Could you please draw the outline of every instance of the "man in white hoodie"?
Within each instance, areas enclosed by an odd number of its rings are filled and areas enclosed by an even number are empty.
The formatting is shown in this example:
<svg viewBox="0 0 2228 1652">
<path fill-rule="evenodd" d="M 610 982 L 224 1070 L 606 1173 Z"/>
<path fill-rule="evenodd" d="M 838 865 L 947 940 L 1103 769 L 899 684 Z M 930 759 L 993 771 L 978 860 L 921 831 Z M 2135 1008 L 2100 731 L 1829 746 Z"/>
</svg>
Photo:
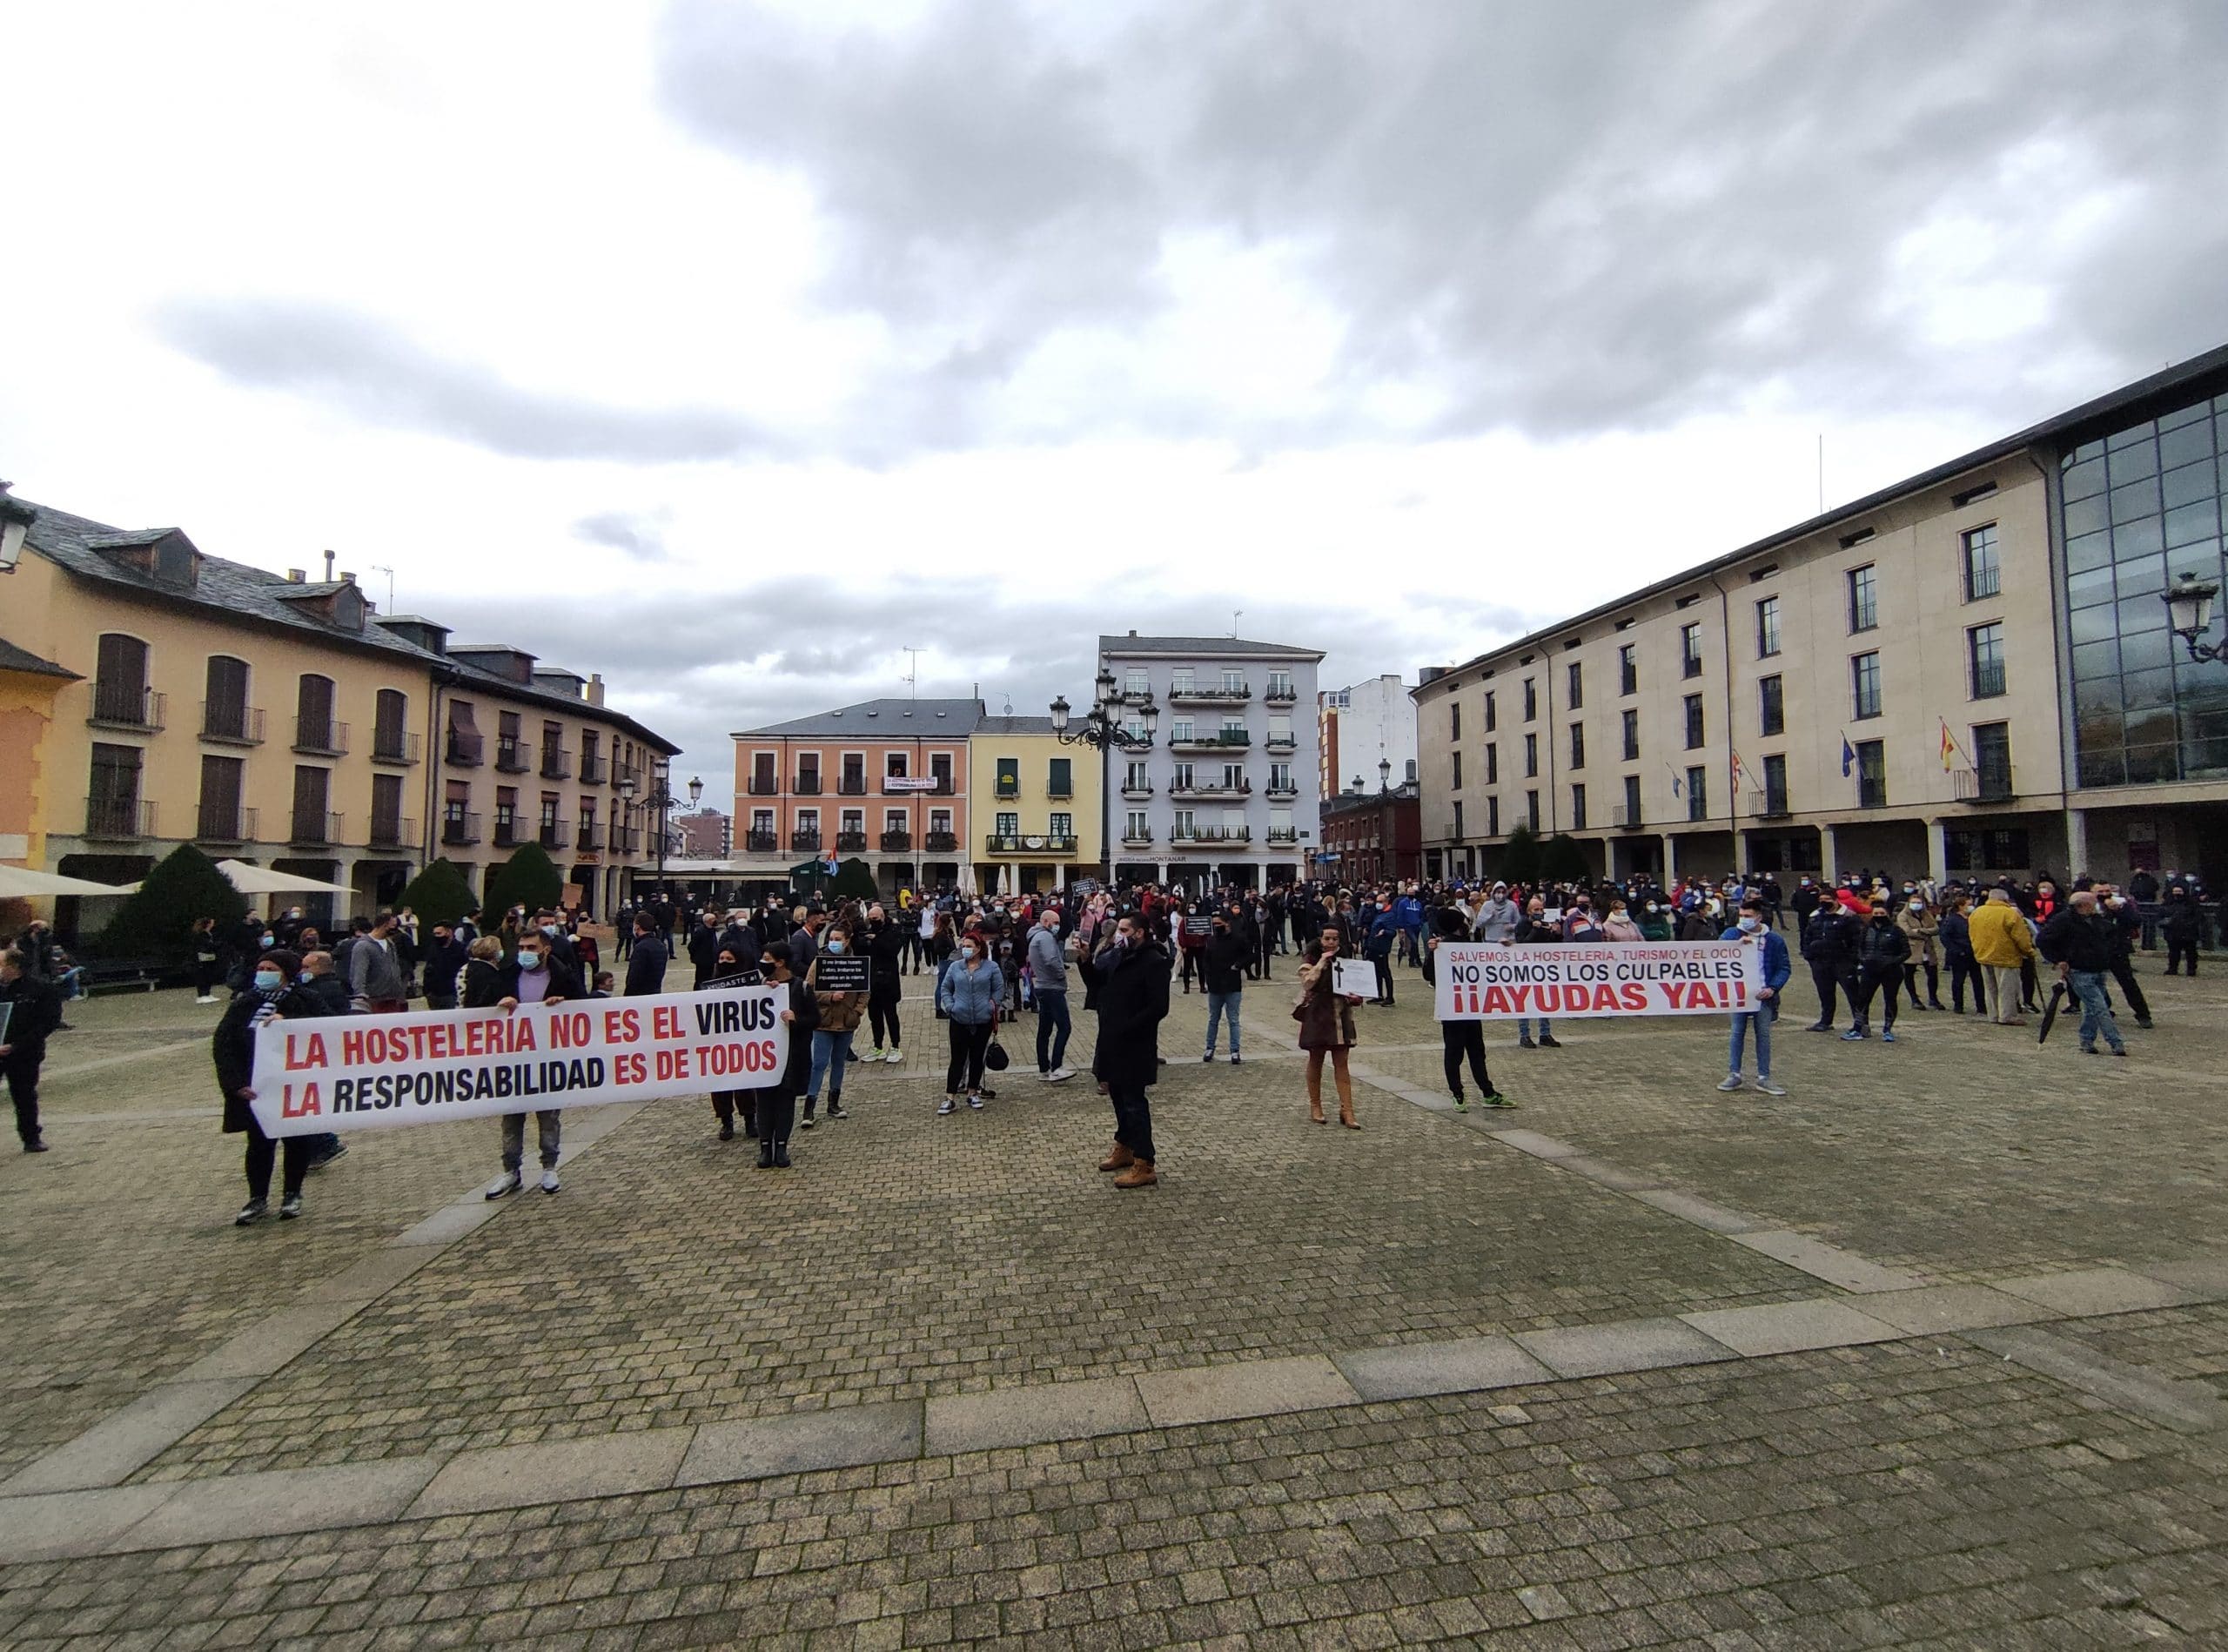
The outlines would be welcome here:
<svg viewBox="0 0 2228 1652">
<path fill-rule="evenodd" d="M 1479 942 L 1507 944 L 1512 940 L 1522 914 L 1509 897 L 1506 882 L 1496 882 L 1492 888 L 1490 897 L 1480 907 L 1473 927 L 1473 937 Z"/>
</svg>

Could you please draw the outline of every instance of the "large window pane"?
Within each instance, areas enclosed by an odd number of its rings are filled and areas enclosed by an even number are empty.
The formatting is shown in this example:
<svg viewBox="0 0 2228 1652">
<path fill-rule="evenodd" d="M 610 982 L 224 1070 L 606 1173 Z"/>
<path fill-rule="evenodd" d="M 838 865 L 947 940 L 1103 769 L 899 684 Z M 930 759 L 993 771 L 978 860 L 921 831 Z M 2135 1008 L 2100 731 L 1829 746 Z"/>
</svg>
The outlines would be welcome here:
<svg viewBox="0 0 2228 1652">
<path fill-rule="evenodd" d="M 2111 520 L 2116 525 L 2156 513 L 2159 507 L 2157 480 L 2147 478 L 2130 485 L 2115 487 L 2109 495 Z"/>
<path fill-rule="evenodd" d="M 2110 433 L 2106 439 L 2106 446 L 2115 456 L 2135 444 L 2145 441 L 2155 434 L 2155 422 L 2145 420 Z"/>
<path fill-rule="evenodd" d="M 2077 645 L 2108 641 L 2117 635 L 2117 612 L 2115 605 L 2108 601 L 2104 604 L 2072 610 L 2069 616 L 2069 630 L 2072 642 Z"/>
<path fill-rule="evenodd" d="M 2203 461 L 2167 472 L 2161 480 L 2163 502 L 2169 510 L 2197 500 L 2213 498 L 2217 494 L 2215 462 L 2208 454 Z"/>
<path fill-rule="evenodd" d="M 2162 519 L 2154 515 L 2116 526 L 2111 531 L 2114 559 L 2122 561 L 2152 554 L 2163 548 Z"/>
<path fill-rule="evenodd" d="M 2207 499 L 2168 511 L 2164 518 L 2164 543 L 2170 547 L 2178 547 L 2211 538 L 2218 533 L 2218 512 L 2216 500 Z"/>
<path fill-rule="evenodd" d="M 2123 484 L 2155 474 L 2158 467 L 2158 450 L 2154 443 L 2144 441 L 2111 453 L 2109 462 L 2109 478 L 2116 489 Z"/>
<path fill-rule="evenodd" d="M 2143 635 L 2128 635 L 2124 631 L 2119 645 L 2122 669 L 2131 674 L 2170 666 L 2180 645 L 2171 632 L 2163 628 Z M 2164 603 L 2159 603 L 2160 612 L 2164 613 Z"/>
<path fill-rule="evenodd" d="M 2172 669 L 2168 667 L 2126 673 L 2122 679 L 2123 702 L 2130 712 L 2128 741 L 2133 744 L 2139 737 L 2135 731 L 2139 715 L 2148 715 L 2171 710 L 2174 691 Z M 2156 741 L 2166 737 L 2161 733 L 2155 732 L 2142 738 Z"/>
<path fill-rule="evenodd" d="M 2077 572 L 2108 565 L 2112 554 L 2110 532 L 2098 531 L 2069 539 L 2067 545 L 2067 560 L 2069 570 Z"/>
<path fill-rule="evenodd" d="M 2117 676 L 2118 670 L 2118 651 L 2117 642 L 2107 641 L 2077 646 L 2072 649 L 2072 662 L 2074 673 L 2078 681 Z"/>
<path fill-rule="evenodd" d="M 2208 416 L 2208 404 L 2202 400 L 2165 414 L 2161 415 L 2157 421 L 2158 428 L 2162 433 L 2171 431 L 2194 421 L 2204 421 Z"/>
<path fill-rule="evenodd" d="M 2127 783 L 2135 784 L 2171 781 L 2179 778 L 2178 751 L 2174 744 L 2155 744 L 2143 747 L 2131 746 L 2126 751 Z"/>
<path fill-rule="evenodd" d="M 2064 514 L 2066 536 L 2071 539 L 2099 531 L 2109 525 L 2110 500 L 2105 494 L 2099 494 L 2084 500 L 2067 503 Z"/>
<path fill-rule="evenodd" d="M 2137 595 L 2155 595 L 2164 589 L 2165 560 L 2163 555 L 2151 555 L 2137 559 L 2123 560 L 2117 570 L 2117 594 L 2123 600 Z M 2165 611 L 2164 602 L 2154 603 L 2163 619 Z M 2148 624 L 2131 628 L 2138 630 L 2151 628 Z"/>
<path fill-rule="evenodd" d="M 2077 610 L 2112 601 L 2115 594 L 2113 569 L 2108 566 L 2070 574 L 2067 581 L 2068 606 Z"/>
<path fill-rule="evenodd" d="M 2062 481 L 2064 498 L 2070 501 L 2087 499 L 2103 490 L 2106 482 L 2104 465 L 2099 459 L 2069 467 L 2063 473 Z"/>
<path fill-rule="evenodd" d="M 2116 786 L 2125 782 L 2125 765 L 2124 755 L 2116 749 L 2109 751 L 2092 753 L 2085 751 L 2080 755 L 2077 765 L 2077 783 L 2084 787 Z"/>
<path fill-rule="evenodd" d="M 2162 435 L 2158 446 L 2160 466 L 2166 469 L 2185 464 L 2202 456 L 2209 456 L 2212 450 L 2212 433 L 2207 422 L 2198 421 Z"/>
</svg>

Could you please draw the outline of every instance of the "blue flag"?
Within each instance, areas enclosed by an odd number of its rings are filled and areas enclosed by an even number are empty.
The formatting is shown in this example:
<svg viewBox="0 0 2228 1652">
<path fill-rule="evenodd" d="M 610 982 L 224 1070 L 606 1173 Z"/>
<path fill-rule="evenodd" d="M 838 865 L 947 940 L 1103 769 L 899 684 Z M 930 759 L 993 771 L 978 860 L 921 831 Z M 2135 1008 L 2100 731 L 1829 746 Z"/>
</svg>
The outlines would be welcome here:
<svg viewBox="0 0 2228 1652">
<path fill-rule="evenodd" d="M 1843 735 L 1842 745 L 1842 771 L 1845 778 L 1851 774 L 1856 760 L 1856 753 Z"/>
</svg>

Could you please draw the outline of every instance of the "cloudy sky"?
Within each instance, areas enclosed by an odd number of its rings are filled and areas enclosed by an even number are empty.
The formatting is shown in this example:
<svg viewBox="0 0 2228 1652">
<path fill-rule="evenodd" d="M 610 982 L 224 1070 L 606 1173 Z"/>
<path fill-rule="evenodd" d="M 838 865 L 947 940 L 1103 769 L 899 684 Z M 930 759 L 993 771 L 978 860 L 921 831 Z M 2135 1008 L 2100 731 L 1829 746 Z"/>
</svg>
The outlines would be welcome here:
<svg viewBox="0 0 2228 1652">
<path fill-rule="evenodd" d="M 281 568 L 330 548 L 393 605 L 610 678 L 621 702 L 686 745 L 680 774 L 732 775 L 728 730 L 902 688 L 913 646 L 923 694 L 985 693 L 994 710 L 1084 695 L 1098 629 L 1230 630 L 1326 648 L 1326 684 L 1453 658 L 1806 517 L 1826 498 L 1849 499 L 2228 337 L 2228 7 L 2206 3 L 1748 0 L 1311 0 L 1057 6 L 1016 1 L 325 5 L 1 3 L 0 468 L 23 495 L 122 525 L 182 524 L 205 551 Z"/>
</svg>

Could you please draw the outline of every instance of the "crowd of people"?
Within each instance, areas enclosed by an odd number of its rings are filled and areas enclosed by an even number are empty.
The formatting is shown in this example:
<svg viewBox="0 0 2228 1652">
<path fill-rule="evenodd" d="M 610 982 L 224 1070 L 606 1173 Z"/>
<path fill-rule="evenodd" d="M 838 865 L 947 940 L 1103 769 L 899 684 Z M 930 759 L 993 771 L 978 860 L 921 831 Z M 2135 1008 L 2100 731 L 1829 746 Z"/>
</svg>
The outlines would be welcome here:
<svg viewBox="0 0 2228 1652">
<path fill-rule="evenodd" d="M 1298 954 L 1292 1005 L 1312 1122 L 1327 1124 L 1322 1079 L 1330 1070 L 1340 1125 L 1358 1131 L 1348 1053 L 1359 1043 L 1357 1009 L 1395 1004 L 1399 965 L 1434 984 L 1439 949 L 1460 941 L 1519 947 L 1707 940 L 1740 941 L 1756 949 L 1759 1004 L 1732 1015 L 1724 1091 L 1748 1085 L 1777 1098 L 1771 1037 L 1799 953 L 1819 1000 L 1809 1032 L 1835 1032 L 1846 1000 L 1845 1040 L 1896 1042 L 1899 1006 L 1976 1016 L 2004 1027 L 2029 1024 L 2050 970 L 2081 1011 L 2077 1048 L 2125 1057 L 2114 990 L 2143 1030 L 2154 1024 L 2133 959 L 2163 940 L 2169 975 L 2196 974 L 2207 917 L 2201 883 L 2137 873 L 2125 889 L 2095 879 L 1933 883 L 1866 873 L 1833 883 L 1768 876 L 1547 883 L 1403 882 L 1344 889 L 1318 883 L 1191 893 L 1148 885 L 980 897 L 946 890 L 836 903 L 779 893 L 747 905 L 654 897 L 621 910 L 614 939 L 628 997 L 685 989 L 777 988 L 789 1040 L 787 1066 L 759 1086 L 710 1092 L 720 1140 L 755 1139 L 761 1169 L 790 1169 L 794 1133 L 847 1118 L 845 1086 L 856 1065 L 902 1063 L 906 976 L 932 975 L 931 1011 L 947 1030 L 941 1118 L 983 1107 L 1011 1062 L 999 1032 L 1031 1013 L 1037 1082 L 1064 1085 L 1075 1007 L 1098 1018 L 1091 1078 L 1114 1112 L 1112 1146 L 1100 1166 L 1124 1190 L 1158 1179 L 1149 1094 L 1164 1066 L 1158 1033 L 1177 991 L 1206 997 L 1203 1062 L 1242 1064 L 1244 991 Z M 337 1135 L 269 1138 L 252 1110 L 255 1031 L 272 1020 L 452 1008 L 495 1009 L 612 997 L 621 990 L 580 911 L 519 909 L 423 924 L 406 908 L 350 919 L 332 944 L 299 908 L 222 932 L 213 918 L 196 924 L 191 950 L 197 1003 L 223 1005 L 211 1043 L 226 1132 L 245 1135 L 247 1200 L 234 1220 L 251 1226 L 268 1216 L 273 1170 L 280 1174 L 279 1219 L 300 1216 L 305 1177 L 346 1152 Z M 0 1058 L 26 1152 L 45 1151 L 37 1104 L 39 1066 L 61 1019 L 68 961 L 37 923 L 0 953 Z M 1467 1110 L 1465 1071 L 1485 1107 L 1513 1107 L 1490 1078 L 1484 1022 L 1441 1022 L 1445 1081 L 1456 1108 Z M 494 1200 L 524 1187 L 525 1112 L 501 1117 Z M 540 1189 L 558 1192 L 562 1112 L 535 1111 Z M 1519 1048 L 1560 1050 L 1551 1018 L 1518 1018 Z M 1368 964 L 1368 993 L 1335 967 L 1343 959 Z"/>
</svg>

